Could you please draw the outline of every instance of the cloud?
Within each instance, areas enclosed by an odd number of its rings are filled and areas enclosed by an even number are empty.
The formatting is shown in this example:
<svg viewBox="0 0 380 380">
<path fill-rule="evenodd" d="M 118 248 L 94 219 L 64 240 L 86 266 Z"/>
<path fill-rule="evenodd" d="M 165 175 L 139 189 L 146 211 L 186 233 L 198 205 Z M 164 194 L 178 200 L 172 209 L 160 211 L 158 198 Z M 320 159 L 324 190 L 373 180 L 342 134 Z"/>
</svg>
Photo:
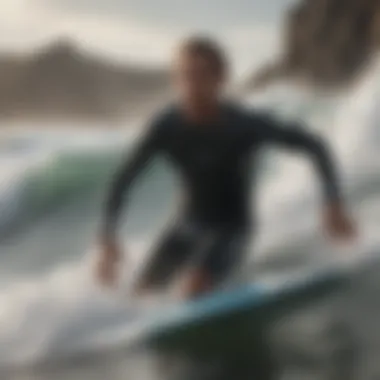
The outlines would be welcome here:
<svg viewBox="0 0 380 380">
<path fill-rule="evenodd" d="M 150 0 L 7 0 L 0 0 L 0 48 L 20 50 L 42 44 L 59 36 L 67 36 L 73 38 L 85 48 L 121 60 L 136 60 L 142 62 L 166 62 L 174 45 L 180 37 L 195 31 L 204 31 L 213 33 L 222 40 L 238 61 L 252 62 L 276 45 L 275 30 L 270 22 L 252 22 L 250 16 L 258 18 L 258 12 L 267 12 L 281 2 L 282 6 L 290 0 L 267 0 L 266 11 L 260 10 L 258 0 L 237 0 L 232 3 L 228 0 L 210 0 L 206 3 L 202 0 L 162 0 L 158 2 Z M 216 17 L 212 17 L 211 12 L 215 12 Z M 223 28 L 219 24 L 224 20 Z M 180 23 L 182 18 L 188 19 Z"/>
<path fill-rule="evenodd" d="M 292 0 L 267 0 L 264 2 L 261 0 L 237 0 L 233 1 L 227 0 L 161 0 L 159 1 L 151 0 L 44 0 L 63 9 L 68 9 L 78 12 L 94 12 L 111 15 L 121 15 L 125 17 L 132 17 L 151 22 L 168 24 L 179 27 L 191 27 L 202 28 L 207 27 L 214 28 L 248 25 L 261 20 L 273 19 L 283 8 L 289 4 Z"/>
<path fill-rule="evenodd" d="M 172 44 L 172 38 L 170 34 L 162 29 L 149 25 L 145 25 L 133 20 L 121 19 L 97 12 L 79 13 L 69 9 L 60 8 L 41 0 L 2 0 L 0 7 L 0 48 L 8 50 L 22 50 L 35 46 L 61 36 L 66 36 L 74 39 L 85 47 L 105 53 L 117 58 L 137 58 L 141 60 L 160 60 L 170 48 Z"/>
</svg>

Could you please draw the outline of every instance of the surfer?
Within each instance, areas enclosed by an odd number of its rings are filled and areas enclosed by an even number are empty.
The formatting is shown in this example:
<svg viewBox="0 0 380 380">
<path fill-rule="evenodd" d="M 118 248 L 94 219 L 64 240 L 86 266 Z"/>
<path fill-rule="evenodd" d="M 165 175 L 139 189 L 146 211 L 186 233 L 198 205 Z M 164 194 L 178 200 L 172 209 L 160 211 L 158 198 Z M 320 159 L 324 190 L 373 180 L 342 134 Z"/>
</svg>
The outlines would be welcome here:
<svg viewBox="0 0 380 380">
<path fill-rule="evenodd" d="M 121 250 L 116 237 L 116 228 L 124 196 L 130 192 L 135 181 L 155 156 L 162 155 L 173 165 L 182 181 L 184 190 L 184 201 L 176 219 L 160 239 L 150 260 L 136 285 L 136 290 L 141 291 L 160 288 L 167 285 L 180 270 L 184 297 L 192 297 L 211 290 L 227 278 L 243 259 L 249 236 L 255 226 L 254 213 L 250 201 L 253 189 L 252 183 L 256 169 L 255 165 L 260 148 L 271 145 L 275 145 L 305 154 L 312 160 L 322 183 L 324 224 L 328 234 L 336 238 L 349 239 L 355 236 L 355 227 L 346 212 L 333 160 L 325 143 L 316 136 L 295 125 L 284 125 L 268 116 L 248 109 L 227 99 L 223 92 L 228 78 L 228 63 L 223 51 L 213 40 L 201 37 L 192 37 L 181 44 L 176 53 L 173 68 L 173 75 L 177 97 L 176 103 L 169 106 L 152 120 L 146 132 L 116 176 L 107 201 L 101 234 L 101 250 L 97 269 L 100 280 L 109 285 L 115 281 L 118 263 L 121 259 Z M 194 265 L 186 266 L 192 260 Z"/>
</svg>

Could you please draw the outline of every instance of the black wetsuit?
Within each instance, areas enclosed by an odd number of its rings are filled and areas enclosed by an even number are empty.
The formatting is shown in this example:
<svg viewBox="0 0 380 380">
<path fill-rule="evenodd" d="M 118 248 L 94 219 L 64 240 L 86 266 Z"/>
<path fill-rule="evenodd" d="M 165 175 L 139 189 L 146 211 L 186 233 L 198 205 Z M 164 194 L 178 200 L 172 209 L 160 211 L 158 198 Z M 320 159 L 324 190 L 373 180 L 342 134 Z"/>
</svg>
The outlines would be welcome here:
<svg viewBox="0 0 380 380">
<path fill-rule="evenodd" d="M 166 283 L 176 269 L 192 258 L 198 260 L 199 267 L 207 272 L 215 282 L 222 280 L 239 262 L 246 246 L 247 235 L 252 226 L 252 209 L 250 202 L 257 154 L 262 146 L 269 144 L 275 144 L 309 154 L 319 172 L 323 185 L 324 195 L 328 201 L 335 201 L 339 196 L 336 174 L 331 158 L 325 146 L 318 138 L 296 126 L 284 126 L 266 116 L 261 115 L 230 104 L 221 105 L 220 117 L 214 122 L 207 125 L 196 125 L 187 121 L 178 107 L 171 107 L 155 119 L 117 177 L 107 203 L 105 223 L 106 234 L 113 234 L 125 191 L 129 191 L 133 181 L 154 155 L 163 154 L 177 170 L 183 181 L 185 192 L 181 216 L 164 235 L 151 262 L 147 267 L 143 280 L 154 286 Z"/>
</svg>

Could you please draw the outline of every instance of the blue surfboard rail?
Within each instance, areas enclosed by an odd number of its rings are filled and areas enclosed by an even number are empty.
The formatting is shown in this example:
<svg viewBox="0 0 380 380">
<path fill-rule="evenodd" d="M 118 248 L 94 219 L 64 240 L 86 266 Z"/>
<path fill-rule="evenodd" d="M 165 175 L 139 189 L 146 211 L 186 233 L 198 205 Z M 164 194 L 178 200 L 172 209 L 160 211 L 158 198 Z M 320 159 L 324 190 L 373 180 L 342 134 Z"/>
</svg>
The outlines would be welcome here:
<svg viewBox="0 0 380 380">
<path fill-rule="evenodd" d="M 152 320 L 145 331 L 146 340 L 153 340 L 174 334 L 179 330 L 190 329 L 195 326 L 236 313 L 255 312 L 259 313 L 264 308 L 270 306 L 276 308 L 278 304 L 288 304 L 287 310 L 296 308 L 297 300 L 302 298 L 316 290 L 322 290 L 312 298 L 323 296 L 321 294 L 330 294 L 332 291 L 337 290 L 347 277 L 345 273 L 335 269 L 331 269 L 290 279 L 286 281 L 281 281 L 276 284 L 269 284 L 265 282 L 261 282 L 240 286 L 234 289 L 222 291 L 205 296 L 195 300 L 189 301 L 181 305 L 174 306 L 168 310 L 162 312 Z"/>
</svg>

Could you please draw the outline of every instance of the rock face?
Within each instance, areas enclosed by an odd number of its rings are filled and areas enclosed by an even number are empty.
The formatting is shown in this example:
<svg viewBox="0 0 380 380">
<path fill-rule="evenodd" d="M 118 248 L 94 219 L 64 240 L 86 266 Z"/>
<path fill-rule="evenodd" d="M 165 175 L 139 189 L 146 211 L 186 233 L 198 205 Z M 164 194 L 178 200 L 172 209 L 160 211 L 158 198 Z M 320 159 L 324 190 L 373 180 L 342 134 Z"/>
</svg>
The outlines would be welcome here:
<svg viewBox="0 0 380 380">
<path fill-rule="evenodd" d="M 326 88 L 340 88 L 350 84 L 357 79 L 372 61 L 380 46 L 380 0 L 302 0 L 289 12 L 285 27 L 284 55 L 277 61 L 267 64 L 253 75 L 247 84 L 246 88 L 251 90 L 266 85 L 276 80 L 286 78 L 297 78 L 305 81 L 315 86 Z"/>
<path fill-rule="evenodd" d="M 138 113 L 158 102 L 169 92 L 169 76 L 166 70 L 144 69 L 132 66 L 116 65 L 87 55 L 77 49 L 69 41 L 59 41 L 30 56 L 0 56 L 0 119 L 90 119 L 113 119 Z"/>
</svg>

